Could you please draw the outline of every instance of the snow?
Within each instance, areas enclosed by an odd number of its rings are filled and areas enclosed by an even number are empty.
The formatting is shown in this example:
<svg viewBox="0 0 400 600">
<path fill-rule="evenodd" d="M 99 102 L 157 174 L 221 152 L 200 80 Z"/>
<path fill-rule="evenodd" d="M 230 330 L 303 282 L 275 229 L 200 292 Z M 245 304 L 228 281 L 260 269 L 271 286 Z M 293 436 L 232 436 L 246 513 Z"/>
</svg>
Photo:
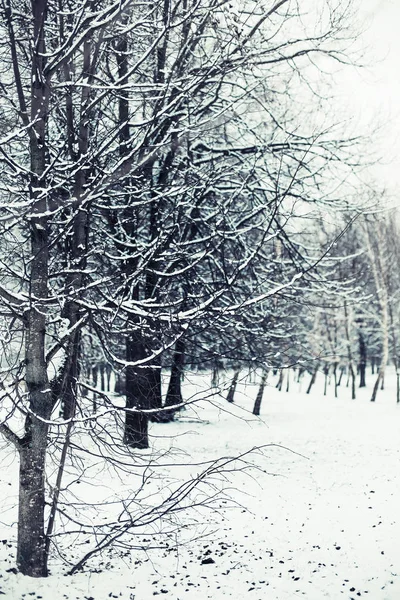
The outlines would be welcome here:
<svg viewBox="0 0 400 600">
<path fill-rule="evenodd" d="M 66 577 L 55 558 L 50 566 L 51 577 L 37 581 L 9 570 L 15 566 L 16 462 L 2 441 L 0 448 L 2 469 L 0 475 L 3 497 L 0 527 L 0 592 L 4 598 L 12 600 L 30 596 L 50 600 L 55 598 L 104 600 L 110 598 L 145 600 L 157 596 L 178 600 L 234 599 L 275 600 L 369 599 L 374 600 L 398 600 L 400 596 L 400 473 L 400 406 L 396 404 L 393 376 L 388 378 L 385 391 L 380 391 L 375 404 L 369 402 L 373 379 L 366 390 L 357 390 L 358 400 L 350 400 L 350 389 L 340 386 L 338 399 L 334 399 L 331 385 L 327 397 L 323 396 L 322 374 L 314 387 L 312 395 L 306 396 L 308 375 L 300 385 L 292 380 L 290 393 L 278 392 L 272 375 L 265 391 L 260 420 L 253 417 L 250 413 L 258 387 L 243 374 L 233 406 L 217 396 L 183 412 L 178 423 L 151 426 L 156 450 L 171 450 L 173 454 L 163 472 L 166 481 L 183 480 L 196 470 L 197 463 L 218 457 L 238 455 L 256 446 L 265 446 L 250 459 L 257 468 L 226 476 L 225 499 L 219 500 L 218 511 L 199 510 L 186 517 L 181 515 L 182 530 L 176 533 L 178 546 L 165 549 L 116 551 L 86 564 L 85 571 Z M 210 376 L 192 374 L 185 379 L 185 392 L 188 397 L 209 385 Z M 105 480 L 105 471 L 98 471 L 101 485 L 110 490 L 116 482 Z M 197 523 L 195 530 L 186 526 L 194 519 Z M 100 495 L 100 487 L 93 486 L 94 492 Z"/>
</svg>

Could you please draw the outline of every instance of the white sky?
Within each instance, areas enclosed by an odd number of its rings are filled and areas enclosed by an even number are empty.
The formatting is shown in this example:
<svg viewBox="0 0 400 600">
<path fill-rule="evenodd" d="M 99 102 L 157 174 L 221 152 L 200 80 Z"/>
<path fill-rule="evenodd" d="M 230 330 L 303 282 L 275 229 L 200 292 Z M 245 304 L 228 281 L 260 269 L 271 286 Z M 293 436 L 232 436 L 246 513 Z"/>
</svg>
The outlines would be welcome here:
<svg viewBox="0 0 400 600">
<path fill-rule="evenodd" d="M 357 131 L 358 124 L 361 129 L 367 127 L 371 132 L 376 124 L 382 127 L 380 134 L 373 141 L 374 147 L 382 156 L 384 164 L 373 167 L 370 171 L 380 187 L 385 185 L 392 194 L 397 194 L 397 188 L 400 192 L 400 12 L 400 0 L 360 0 L 359 17 L 365 28 L 361 38 L 361 43 L 364 50 L 364 61 L 368 66 L 359 70 L 350 68 L 343 76 L 341 95 L 350 113 L 354 115 L 352 119 L 352 130 Z"/>
</svg>

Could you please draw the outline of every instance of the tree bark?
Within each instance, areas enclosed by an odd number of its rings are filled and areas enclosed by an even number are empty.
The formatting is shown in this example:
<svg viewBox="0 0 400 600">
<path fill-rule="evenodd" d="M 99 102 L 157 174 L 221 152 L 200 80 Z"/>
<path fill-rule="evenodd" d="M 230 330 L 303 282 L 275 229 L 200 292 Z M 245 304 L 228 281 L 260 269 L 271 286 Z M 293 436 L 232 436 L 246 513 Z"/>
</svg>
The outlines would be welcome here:
<svg viewBox="0 0 400 600">
<path fill-rule="evenodd" d="M 238 369 L 236 372 L 235 370 L 234 376 L 230 385 L 226 400 L 231 403 L 235 402 L 234 401 L 234 397 L 236 389 L 238 379 L 240 372 Z"/>
<path fill-rule="evenodd" d="M 363 332 L 359 330 L 359 355 L 360 353 L 359 367 L 360 381 L 359 388 L 366 387 L 366 377 L 367 355 L 367 349 Z"/>
<path fill-rule="evenodd" d="M 31 236 L 31 265 L 29 286 L 30 296 L 30 306 L 25 318 L 25 378 L 28 394 L 30 412 L 25 421 L 25 433 L 20 445 L 19 496 L 19 513 L 17 551 L 17 564 L 22 574 L 34 577 L 47 577 L 47 559 L 45 549 L 44 513 L 45 507 L 45 463 L 47 446 L 48 426 L 46 422 L 51 416 L 52 400 L 47 373 L 45 356 L 46 306 L 45 302 L 48 295 L 48 278 L 49 246 L 47 220 L 47 198 L 45 190 L 47 116 L 50 91 L 44 73 L 46 49 L 44 39 L 44 26 L 47 7 L 47 0 L 38 0 L 32 4 L 34 46 L 32 57 L 31 121 L 32 125 L 30 138 L 31 178 L 30 182 L 31 216 L 29 220 Z"/>
<path fill-rule="evenodd" d="M 149 447 L 148 426 L 148 413 L 141 412 L 140 409 L 151 409 L 150 400 L 152 393 L 152 381 L 149 375 L 149 369 L 146 365 L 142 366 L 128 365 L 126 369 L 126 409 L 137 409 L 137 411 L 126 411 L 124 438 L 125 444 L 133 448 L 137 448 L 141 449 Z M 133 363 L 143 360 L 147 354 L 142 339 L 141 332 L 129 334 L 126 343 L 126 358 L 128 362 Z"/>
<path fill-rule="evenodd" d="M 261 404 L 262 402 L 264 392 L 266 385 L 268 375 L 268 371 L 266 369 L 263 373 L 262 377 L 256 398 L 253 409 L 253 415 L 258 416 L 260 415 Z"/>
<path fill-rule="evenodd" d="M 319 366 L 319 362 L 317 362 L 313 372 L 312 375 L 306 394 L 310 394 L 313 385 L 314 385 L 316 378 Z"/>
<path fill-rule="evenodd" d="M 47 444 L 47 425 L 33 418 L 29 438 L 24 440 L 24 444 L 20 451 L 19 490 L 18 529 L 17 564 L 21 572 L 32 577 L 44 577 L 48 576 L 45 536 L 45 523 L 44 519 L 45 503 L 45 463 Z"/>
<path fill-rule="evenodd" d="M 165 408 L 179 404 L 183 404 L 183 398 L 181 386 L 184 366 L 184 361 L 185 343 L 183 338 L 179 338 L 176 343 L 171 369 L 171 373 L 166 397 L 165 404 Z M 174 409 L 174 410 L 163 412 L 160 420 L 164 421 L 164 422 L 173 420 L 175 412 L 181 409 Z"/>
</svg>

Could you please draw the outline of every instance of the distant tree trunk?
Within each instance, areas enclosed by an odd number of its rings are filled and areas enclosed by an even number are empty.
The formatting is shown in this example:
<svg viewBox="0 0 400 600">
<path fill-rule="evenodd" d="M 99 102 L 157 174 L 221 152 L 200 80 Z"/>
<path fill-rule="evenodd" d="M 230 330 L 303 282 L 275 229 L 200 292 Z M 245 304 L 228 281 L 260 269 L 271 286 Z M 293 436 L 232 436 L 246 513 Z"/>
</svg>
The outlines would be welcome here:
<svg viewBox="0 0 400 600">
<path fill-rule="evenodd" d="M 376 360 L 375 356 L 372 356 L 371 359 L 371 374 L 375 374 L 375 370 Z"/>
<path fill-rule="evenodd" d="M 125 393 L 125 388 L 121 374 L 118 372 L 115 373 L 115 378 L 114 393 L 118 395 L 124 395 Z"/>
<path fill-rule="evenodd" d="M 105 365 L 102 361 L 99 366 L 100 376 L 100 389 L 103 391 L 105 391 Z"/>
<path fill-rule="evenodd" d="M 337 386 L 340 387 L 342 380 L 344 374 L 346 369 L 344 366 L 341 366 L 340 369 L 340 373 Z"/>
<path fill-rule="evenodd" d="M 315 366 L 314 370 L 312 374 L 306 394 L 310 394 L 312 388 L 315 382 L 317 374 L 319 367 L 319 362 L 317 362 Z"/>
<path fill-rule="evenodd" d="M 126 409 L 137 409 L 133 412 L 127 411 L 125 418 L 125 425 L 124 440 L 125 444 L 133 448 L 137 448 L 141 449 L 149 447 L 148 428 L 148 413 L 141 412 L 141 408 L 145 410 L 150 408 L 151 380 L 148 375 L 148 368 L 140 366 L 128 365 L 126 369 Z M 146 353 L 140 332 L 129 334 L 126 343 L 126 358 L 128 363 L 133 363 L 145 359 Z"/>
<path fill-rule="evenodd" d="M 348 377 L 348 381 L 346 387 L 348 386 L 349 378 L 351 381 L 351 396 L 353 400 L 356 399 L 356 378 L 354 368 L 354 363 L 351 342 L 350 328 L 352 323 L 352 318 L 351 320 L 352 313 L 348 309 L 346 299 L 344 302 L 345 327 L 345 331 L 347 344 L 347 350 L 349 366 Z"/>
<path fill-rule="evenodd" d="M 231 403 L 233 403 L 238 379 L 240 372 L 239 370 L 236 370 L 230 386 L 229 389 L 226 400 Z"/>
<path fill-rule="evenodd" d="M 324 370 L 323 368 L 324 376 L 324 395 L 325 397 L 327 393 L 328 377 L 329 371 L 329 367 L 328 365 L 324 365 Z"/>
<path fill-rule="evenodd" d="M 393 361 L 395 369 L 396 377 L 396 402 L 399 403 L 400 401 L 400 378 L 398 358 L 397 339 L 396 327 L 395 326 L 393 314 L 392 304 L 393 303 L 389 302 L 389 312 L 391 331 L 393 343 Z"/>
<path fill-rule="evenodd" d="M 99 372 L 98 365 L 93 365 L 92 370 L 92 375 L 93 387 L 96 388 L 97 388 L 98 382 L 98 374 Z"/>
<path fill-rule="evenodd" d="M 106 391 L 109 392 L 111 391 L 111 384 L 112 366 L 108 363 L 106 363 Z"/>
<path fill-rule="evenodd" d="M 268 370 L 264 370 L 256 398 L 253 409 L 253 415 L 259 416 L 260 414 L 260 410 L 264 392 L 266 385 L 268 374 Z"/>
<path fill-rule="evenodd" d="M 161 368 L 161 363 L 160 359 L 153 359 L 148 372 L 150 397 L 149 398 L 149 409 L 161 409 L 162 405 L 162 391 Z M 162 417 L 161 412 L 154 412 L 149 415 L 150 421 L 155 422 L 159 422 L 163 420 Z"/>
<path fill-rule="evenodd" d="M 364 335 L 360 329 L 359 334 L 359 356 L 360 354 L 359 367 L 360 381 L 359 388 L 366 387 L 366 377 L 367 355 L 367 350 Z"/>
<path fill-rule="evenodd" d="M 356 399 L 356 376 L 354 370 L 353 364 L 350 364 L 349 366 L 349 370 L 351 381 L 351 396 L 353 400 Z"/>
<path fill-rule="evenodd" d="M 337 373 L 338 363 L 336 362 L 334 362 L 333 367 L 334 386 L 334 395 L 336 399 L 338 396 L 338 382 Z"/>
<path fill-rule="evenodd" d="M 170 378 L 165 403 L 165 408 L 166 408 L 176 405 L 183 404 L 183 398 L 181 386 L 184 367 L 184 363 L 185 343 L 183 338 L 179 338 L 176 343 L 172 361 Z M 163 411 L 160 418 L 163 422 L 172 421 L 174 417 L 175 411 L 181 409 L 171 409 L 173 410 Z"/>
<path fill-rule="evenodd" d="M 280 391 L 282 391 L 282 389 L 284 377 L 283 369 L 280 369 L 279 372 L 279 377 L 278 381 L 276 385 L 276 388 Z"/>
<path fill-rule="evenodd" d="M 217 359 L 213 361 L 212 366 L 212 371 L 211 386 L 214 387 L 218 387 L 219 383 L 219 373 L 222 366 L 221 362 Z"/>
<path fill-rule="evenodd" d="M 287 370 L 286 387 L 286 392 L 288 393 L 290 389 L 290 369 Z"/>
</svg>

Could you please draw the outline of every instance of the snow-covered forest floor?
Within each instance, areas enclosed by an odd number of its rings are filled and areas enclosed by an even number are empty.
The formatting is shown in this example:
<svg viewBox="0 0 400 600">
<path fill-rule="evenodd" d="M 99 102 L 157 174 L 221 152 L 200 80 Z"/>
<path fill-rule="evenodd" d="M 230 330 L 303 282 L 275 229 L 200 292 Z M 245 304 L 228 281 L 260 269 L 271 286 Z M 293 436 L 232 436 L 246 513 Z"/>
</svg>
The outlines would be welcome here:
<svg viewBox="0 0 400 600">
<path fill-rule="evenodd" d="M 373 600 L 398 600 L 400 592 L 400 406 L 396 405 L 394 376 L 388 377 L 385 391 L 379 393 L 375 405 L 369 402 L 373 381 L 370 375 L 367 390 L 357 390 L 357 401 L 350 400 L 350 389 L 341 385 L 338 399 L 334 398 L 332 385 L 324 398 L 321 374 L 309 397 L 304 393 L 310 376 L 305 376 L 301 384 L 292 382 L 290 392 L 278 392 L 272 375 L 265 391 L 260 419 L 250 415 L 258 385 L 242 375 L 233 406 L 220 397 L 198 404 L 182 413 L 176 423 L 151 425 L 155 448 L 162 449 L 177 448 L 164 471 L 165 480 L 189 477 L 193 464 L 223 456 L 239 455 L 254 447 L 263 446 L 263 450 L 247 457 L 255 466 L 253 470 L 227 474 L 225 481 L 225 500 L 217 497 L 211 510 L 199 509 L 181 517 L 182 537 L 167 549 L 121 551 L 97 557 L 80 573 L 66 577 L 55 560 L 50 564 L 51 574 L 48 579 L 36 580 L 15 573 L 15 528 L 10 527 L 15 517 L 17 462 L 1 442 L 1 468 L 2 512 L 0 527 L 0 595 L 6 599 L 39 598 L 46 600 L 104 600 L 110 598 L 145 600 L 157 596 L 179 600 L 233 599 L 284 600 L 303 598 L 307 600 L 369 598 Z M 187 397 L 209 384 L 204 375 L 188 374 L 183 385 Z M 113 487 L 114 481 L 105 482 L 103 473 L 102 485 Z M 159 544 L 159 536 L 154 535 L 154 545 Z M 177 461 L 188 466 L 176 467 Z"/>
</svg>

